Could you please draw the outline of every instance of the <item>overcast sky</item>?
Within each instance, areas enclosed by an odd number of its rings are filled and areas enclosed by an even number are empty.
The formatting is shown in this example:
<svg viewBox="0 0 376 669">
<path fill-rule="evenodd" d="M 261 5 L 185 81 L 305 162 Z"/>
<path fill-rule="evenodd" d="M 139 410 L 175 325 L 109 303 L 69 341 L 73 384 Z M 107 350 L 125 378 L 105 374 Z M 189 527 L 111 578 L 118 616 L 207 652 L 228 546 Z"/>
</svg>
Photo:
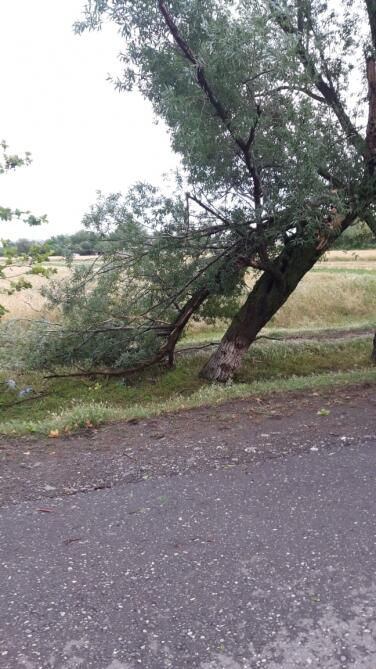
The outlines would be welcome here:
<svg viewBox="0 0 376 669">
<path fill-rule="evenodd" d="M 118 93 L 106 79 L 108 73 L 116 74 L 120 67 L 117 57 L 121 41 L 111 26 L 101 33 L 86 33 L 81 37 L 73 35 L 72 24 L 80 15 L 84 0 L 1 0 L 0 5 L 0 78 L 1 103 L 0 114 L 0 139 L 5 138 L 13 152 L 32 151 L 33 165 L 0 178 L 0 205 L 28 209 L 37 214 L 48 214 L 49 225 L 33 229 L 20 223 L 0 223 L 0 237 L 11 239 L 22 237 L 41 239 L 60 233 L 70 233 L 80 228 L 82 215 L 95 200 L 97 188 L 106 192 L 125 191 L 130 184 L 140 179 L 159 183 L 164 173 L 177 164 L 170 150 L 168 137 L 162 125 L 155 125 L 150 107 L 138 94 Z"/>
</svg>

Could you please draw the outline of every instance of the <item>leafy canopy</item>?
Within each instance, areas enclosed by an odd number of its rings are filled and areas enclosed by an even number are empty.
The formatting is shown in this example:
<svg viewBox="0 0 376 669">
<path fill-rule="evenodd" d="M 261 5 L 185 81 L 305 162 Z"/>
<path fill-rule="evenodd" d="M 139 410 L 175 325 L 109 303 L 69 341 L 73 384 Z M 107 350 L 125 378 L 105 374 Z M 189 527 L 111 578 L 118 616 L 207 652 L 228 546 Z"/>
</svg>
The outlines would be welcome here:
<svg viewBox="0 0 376 669">
<path fill-rule="evenodd" d="M 28 151 L 22 157 L 17 154 L 10 154 L 8 151 L 8 146 L 4 139 L 0 143 L 0 175 L 10 172 L 20 167 L 30 165 L 31 163 L 31 155 Z M 5 221 L 11 221 L 14 219 L 19 219 L 31 226 L 39 225 L 47 220 L 47 216 L 36 216 L 28 211 L 22 211 L 18 209 L 13 209 L 4 206 L 0 206 L 0 220 Z"/>
<path fill-rule="evenodd" d="M 75 362 L 88 368 L 104 364 L 126 369 L 150 356 L 153 363 L 172 351 L 191 316 L 200 313 L 212 317 L 233 307 L 244 289 L 244 274 L 251 266 L 280 280 L 280 264 L 288 260 L 290 248 L 313 246 L 313 261 L 346 227 L 361 217 L 374 227 L 376 139 L 376 19 L 372 0 L 336 3 L 319 0 L 207 0 L 90 0 L 76 32 L 100 29 L 107 20 L 115 23 L 124 39 L 123 76 L 113 83 L 123 92 L 137 88 L 152 103 L 156 116 L 167 124 L 173 148 L 181 157 L 182 167 L 173 193 L 165 196 L 146 185 L 139 184 L 126 196 L 100 196 L 84 223 L 103 238 L 104 255 L 90 267 L 77 268 L 69 284 L 56 286 L 49 299 L 62 310 L 63 324 L 58 336 L 48 332 L 39 355 L 45 364 Z M 77 333 L 86 333 L 78 346 Z M 375 93 L 371 85 L 375 73 Z M 366 74 L 370 92 L 368 100 Z"/>
</svg>

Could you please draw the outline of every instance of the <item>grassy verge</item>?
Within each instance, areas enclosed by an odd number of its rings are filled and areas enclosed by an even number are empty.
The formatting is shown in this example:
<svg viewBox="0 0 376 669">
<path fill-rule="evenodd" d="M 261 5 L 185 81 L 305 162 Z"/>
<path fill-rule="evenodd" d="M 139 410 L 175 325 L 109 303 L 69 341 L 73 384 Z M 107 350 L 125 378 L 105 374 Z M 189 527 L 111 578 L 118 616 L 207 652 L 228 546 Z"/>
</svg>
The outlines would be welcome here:
<svg viewBox="0 0 376 669">
<path fill-rule="evenodd" d="M 95 402 L 87 403 L 81 402 L 74 407 L 55 414 L 50 414 L 44 419 L 33 421 L 14 420 L 4 423 L 0 426 L 0 434 L 10 436 L 20 436 L 28 434 L 38 433 L 56 437 L 82 428 L 91 428 L 109 422 L 148 418 L 169 412 L 185 410 L 207 405 L 216 405 L 231 400 L 258 397 L 275 392 L 285 393 L 293 391 L 316 390 L 331 387 L 340 387 L 365 383 L 376 383 L 376 369 L 358 371 L 330 373 L 291 378 L 275 381 L 257 381 L 252 384 L 233 384 L 224 386 L 214 385 L 203 387 L 188 397 L 177 396 L 165 401 L 131 405 L 123 408 Z"/>
<path fill-rule="evenodd" d="M 159 370 L 146 373 L 133 381 L 113 380 L 100 382 L 74 379 L 43 380 L 40 376 L 32 374 L 15 377 L 17 388 L 32 386 L 34 394 L 20 402 L 16 390 L 10 390 L 4 383 L 0 385 L 0 408 L 1 412 L 0 433 L 4 435 L 19 435 L 31 433 L 69 432 L 84 427 L 96 426 L 109 421 L 127 420 L 155 416 L 162 413 L 222 402 L 233 399 L 257 396 L 272 392 L 285 392 L 293 390 L 310 390 L 329 386 L 360 383 L 365 381 L 376 383 L 376 369 L 370 368 L 370 357 L 371 343 L 369 338 L 321 344 L 315 342 L 295 343 L 261 342 L 251 349 L 237 383 L 222 386 L 208 384 L 198 378 L 198 372 L 208 354 L 202 354 L 180 359 L 175 369 L 163 373 Z M 8 380 L 11 376 L 9 372 L 1 378 Z"/>
</svg>

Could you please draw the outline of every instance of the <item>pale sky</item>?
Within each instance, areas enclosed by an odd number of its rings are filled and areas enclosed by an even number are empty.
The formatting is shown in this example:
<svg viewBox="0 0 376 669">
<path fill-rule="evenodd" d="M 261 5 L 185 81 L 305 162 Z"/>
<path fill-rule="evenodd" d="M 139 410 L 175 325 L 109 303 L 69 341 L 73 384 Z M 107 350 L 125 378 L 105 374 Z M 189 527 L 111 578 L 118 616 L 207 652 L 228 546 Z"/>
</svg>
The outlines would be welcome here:
<svg viewBox="0 0 376 669">
<path fill-rule="evenodd" d="M 171 152 L 168 137 L 163 125 L 155 125 L 151 108 L 137 93 L 118 93 L 106 79 L 108 73 L 116 74 L 120 67 L 117 57 L 121 43 L 112 26 L 99 33 L 86 33 L 80 37 L 73 34 L 72 24 L 80 15 L 85 0 L 0 0 L 0 87 L 2 103 L 0 109 L 0 139 L 5 139 L 13 152 L 31 151 L 33 158 L 32 165 L 0 177 L 0 205 L 28 209 L 37 215 L 47 213 L 49 225 L 32 228 L 17 222 L 11 224 L 0 222 L 0 238 L 15 239 L 22 237 L 42 239 L 61 233 L 70 233 L 80 228 L 82 216 L 96 198 L 96 189 L 106 192 L 124 191 L 137 180 L 146 180 L 156 184 L 161 183 L 163 174 L 176 166 L 176 159 Z"/>
</svg>

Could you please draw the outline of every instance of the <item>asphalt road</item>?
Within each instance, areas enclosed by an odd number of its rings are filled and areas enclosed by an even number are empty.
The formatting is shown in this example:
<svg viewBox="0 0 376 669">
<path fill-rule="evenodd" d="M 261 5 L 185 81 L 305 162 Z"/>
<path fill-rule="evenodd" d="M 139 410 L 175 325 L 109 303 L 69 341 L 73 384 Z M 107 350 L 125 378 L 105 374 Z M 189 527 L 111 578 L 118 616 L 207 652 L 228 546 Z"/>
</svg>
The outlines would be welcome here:
<svg viewBox="0 0 376 669">
<path fill-rule="evenodd" d="M 376 669 L 376 483 L 376 438 L 371 434 L 361 439 L 339 440 L 316 446 L 314 437 L 306 450 L 254 462 L 249 468 L 239 467 L 169 476 L 58 498 L 19 502 L 2 508 L 0 530 L 1 589 L 0 594 L 0 665 L 2 669 L 137 669 L 256 669 L 260 667 L 268 669 Z"/>
</svg>

